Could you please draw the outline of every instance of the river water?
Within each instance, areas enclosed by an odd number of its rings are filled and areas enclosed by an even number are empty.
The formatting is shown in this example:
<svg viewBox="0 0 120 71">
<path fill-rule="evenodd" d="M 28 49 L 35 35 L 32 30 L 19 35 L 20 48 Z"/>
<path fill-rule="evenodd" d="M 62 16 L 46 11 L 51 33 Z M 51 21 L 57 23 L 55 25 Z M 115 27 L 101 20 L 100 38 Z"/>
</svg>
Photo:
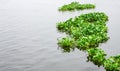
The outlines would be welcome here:
<svg viewBox="0 0 120 71">
<path fill-rule="evenodd" d="M 64 21 L 72 17 L 77 16 L 83 13 L 94 12 L 94 11 L 105 12 L 109 17 L 108 28 L 109 26 L 109 31 L 108 35 L 110 36 L 110 41 L 109 39 L 107 43 L 101 45 L 100 47 L 105 50 L 105 52 L 109 55 L 107 56 L 116 55 L 120 53 L 119 43 L 120 41 L 119 35 L 120 37 L 120 19 L 120 1 L 118 0 L 112 1 L 114 0 L 80 0 L 82 1 L 76 0 L 0 0 L 0 71 L 105 71 L 103 67 L 98 67 L 93 64 L 90 62 L 86 62 L 86 53 L 78 50 L 76 49 L 75 51 L 68 53 L 63 53 L 59 48 L 58 50 L 57 42 L 57 38 L 61 38 L 64 34 L 59 33 L 56 29 L 56 22 L 63 21 Z M 96 5 L 96 9 L 80 11 L 72 12 L 65 12 L 63 13 L 58 11 L 58 7 L 63 6 L 61 5 L 66 4 L 71 2 L 73 1 L 78 1 L 82 3 L 92 3 Z"/>
</svg>

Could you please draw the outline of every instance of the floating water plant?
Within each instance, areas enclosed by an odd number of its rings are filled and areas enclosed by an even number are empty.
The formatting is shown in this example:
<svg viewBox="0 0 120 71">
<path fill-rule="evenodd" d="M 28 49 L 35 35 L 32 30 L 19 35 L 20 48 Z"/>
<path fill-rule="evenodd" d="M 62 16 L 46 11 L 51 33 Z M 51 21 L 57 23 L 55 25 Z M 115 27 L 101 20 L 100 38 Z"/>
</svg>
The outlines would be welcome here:
<svg viewBox="0 0 120 71">
<path fill-rule="evenodd" d="M 108 17 L 105 13 L 101 12 L 92 12 L 94 13 L 90 13 L 79 15 L 81 16 L 76 16 L 75 18 L 71 18 L 63 22 L 61 22 L 57 23 L 57 29 L 61 32 L 65 32 L 69 37 L 59 39 L 58 42 L 59 48 L 60 46 L 62 50 L 63 49 L 64 52 L 70 52 L 70 51 L 75 49 L 76 48 L 80 49 L 81 50 L 87 51 L 88 53 L 88 57 L 87 55 L 88 61 L 94 62 L 93 63 L 98 66 L 103 66 L 107 61 L 105 57 L 106 56 L 105 52 L 101 49 L 96 48 L 98 47 L 100 43 L 106 42 L 109 38 L 107 34 L 108 30 L 107 26 L 106 25 L 107 20 L 108 22 Z M 105 69 L 107 67 L 106 65 Z"/>
<path fill-rule="evenodd" d="M 112 56 L 108 59 L 105 60 L 103 65 L 106 70 L 107 71 L 120 71 L 120 55 L 116 56 Z"/>
<path fill-rule="evenodd" d="M 57 27 L 59 31 L 61 31 L 71 33 L 72 29 L 76 29 L 77 27 L 78 30 L 82 30 L 81 29 L 85 31 L 86 30 L 85 34 L 87 31 L 87 30 L 90 31 L 88 30 L 95 31 L 94 29 L 95 29 L 99 31 L 104 28 L 104 31 L 108 32 L 107 31 L 106 23 L 104 22 L 108 21 L 108 16 L 101 12 L 102 13 L 98 12 L 92 12 L 94 13 L 83 14 L 79 16 L 77 16 L 73 19 L 74 18 L 71 18 L 64 22 L 61 22 L 57 23 Z M 97 29 L 96 27 L 97 25 Z"/>
<path fill-rule="evenodd" d="M 110 38 L 106 35 L 108 34 L 103 33 L 103 35 L 100 34 L 96 35 L 91 35 L 79 38 L 77 41 L 76 39 L 77 43 L 77 48 L 81 50 L 85 50 L 91 48 L 93 48 L 94 46 L 94 48 L 99 46 L 99 44 L 104 42 L 108 40 Z M 105 35 L 104 36 L 104 34 L 105 34 Z"/>
<path fill-rule="evenodd" d="M 92 48 L 87 50 L 88 54 L 87 58 L 89 62 L 90 60 L 92 62 L 96 65 L 98 65 L 98 67 L 102 65 L 103 65 L 104 62 L 106 58 L 105 59 L 106 54 L 105 53 L 102 49 L 96 48 Z"/>
<path fill-rule="evenodd" d="M 71 3 L 63 6 L 59 8 L 59 11 L 66 11 L 77 10 L 90 9 L 95 8 L 95 5 L 93 4 L 79 4 L 79 2 L 71 2 Z"/>
<path fill-rule="evenodd" d="M 74 46 L 75 42 L 74 39 L 68 37 L 64 37 L 66 38 L 59 39 L 58 45 L 62 48 L 64 52 L 71 52 L 69 51 L 74 50 Z"/>
<path fill-rule="evenodd" d="M 102 66 L 107 70 L 105 71 L 120 71 L 120 55 L 116 56 L 111 56 L 111 57 L 107 59 L 106 56 L 108 55 L 101 49 L 96 47 L 100 46 L 98 45 L 105 42 L 109 39 L 109 38 L 107 34 L 108 30 L 107 26 L 106 25 L 107 20 L 108 22 L 108 17 L 105 13 L 101 12 L 93 12 L 91 13 L 83 14 L 79 16 L 74 17 L 76 18 L 71 18 L 63 22 L 59 22 L 57 23 L 57 27 L 58 31 L 66 33 L 67 37 L 62 38 L 58 40 L 58 46 L 62 48 L 61 49 L 65 52 L 69 52 L 72 51 L 76 48 L 80 50 L 82 50 L 86 51 L 88 55 L 87 56 L 88 61 L 92 62 L 99 67 Z M 95 8 L 96 7 L 92 4 L 80 4 L 77 2 L 72 2 L 71 4 L 65 5 L 59 8 L 60 11 L 64 11 L 79 10 Z"/>
<path fill-rule="evenodd" d="M 103 13 L 96 12 L 92 12 L 94 13 L 83 14 L 74 18 L 75 19 L 71 18 L 64 22 L 61 22 L 57 23 L 57 27 L 60 32 L 64 32 L 69 35 L 70 38 L 74 39 L 74 41 L 76 44 L 75 46 L 79 49 L 85 50 L 92 47 L 97 47 L 99 44 L 104 42 L 108 40 L 110 38 L 107 35 L 107 30 L 108 28 L 106 27 L 106 23 L 104 22 L 108 21 L 108 16 Z M 61 44 L 62 46 L 62 43 Z"/>
</svg>

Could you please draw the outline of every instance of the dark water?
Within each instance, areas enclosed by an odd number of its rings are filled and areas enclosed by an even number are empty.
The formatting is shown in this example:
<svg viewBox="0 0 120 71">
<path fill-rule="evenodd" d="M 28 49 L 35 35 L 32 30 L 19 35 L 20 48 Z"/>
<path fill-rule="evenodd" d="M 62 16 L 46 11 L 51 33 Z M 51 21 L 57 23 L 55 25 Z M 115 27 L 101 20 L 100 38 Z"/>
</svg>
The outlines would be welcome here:
<svg viewBox="0 0 120 71">
<path fill-rule="evenodd" d="M 97 5 L 95 6 L 97 6 L 95 10 L 88 10 L 73 12 L 68 12 L 62 13 L 57 11 L 58 7 L 64 4 L 69 3 L 72 1 L 76 1 L 74 0 L 0 0 L 0 71 L 105 71 L 103 67 L 98 68 L 98 67 L 89 62 L 87 64 L 86 59 L 86 53 L 83 52 L 78 50 L 75 51 L 70 53 L 62 53 L 62 51 L 57 49 L 57 38 L 63 36 L 63 34 L 58 33 L 56 29 L 56 22 L 63 21 L 67 20 L 68 18 L 76 16 L 81 14 L 84 13 L 97 11 L 104 12 L 109 16 L 109 20 L 108 25 L 109 29 L 109 33 L 108 33 L 111 38 L 107 43 L 101 45 L 101 48 L 104 49 L 108 56 L 115 55 L 120 53 L 120 49 L 119 45 L 120 41 L 119 35 L 120 37 L 120 1 L 118 0 L 84 0 L 78 1 L 82 3 L 92 3 Z"/>
</svg>

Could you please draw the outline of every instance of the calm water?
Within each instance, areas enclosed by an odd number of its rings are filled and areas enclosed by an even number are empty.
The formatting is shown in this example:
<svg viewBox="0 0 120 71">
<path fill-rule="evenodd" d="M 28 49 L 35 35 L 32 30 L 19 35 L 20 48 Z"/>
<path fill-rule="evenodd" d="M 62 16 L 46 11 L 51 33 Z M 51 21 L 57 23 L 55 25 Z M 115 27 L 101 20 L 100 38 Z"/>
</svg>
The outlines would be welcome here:
<svg viewBox="0 0 120 71">
<path fill-rule="evenodd" d="M 87 64 L 86 59 L 86 53 L 83 52 L 78 50 L 75 51 L 70 53 L 62 53 L 62 51 L 57 49 L 57 38 L 63 36 L 63 34 L 57 32 L 56 27 L 56 22 L 63 21 L 67 20 L 68 18 L 76 16 L 81 14 L 84 13 L 96 11 L 105 12 L 109 17 L 108 28 L 109 26 L 109 33 L 108 33 L 111 38 L 107 43 L 101 45 L 101 48 L 104 49 L 108 56 L 115 55 L 120 53 L 119 42 L 120 44 L 120 27 L 120 1 L 118 0 L 112 1 L 114 0 L 82 0 L 79 2 L 84 3 L 91 3 L 96 4 L 96 9 L 94 10 L 88 10 L 73 12 L 64 12 L 66 13 L 58 12 L 57 9 L 62 5 L 76 0 L 0 0 L 0 71 L 105 71 L 103 67 L 98 68 L 98 67 L 89 62 Z"/>
</svg>

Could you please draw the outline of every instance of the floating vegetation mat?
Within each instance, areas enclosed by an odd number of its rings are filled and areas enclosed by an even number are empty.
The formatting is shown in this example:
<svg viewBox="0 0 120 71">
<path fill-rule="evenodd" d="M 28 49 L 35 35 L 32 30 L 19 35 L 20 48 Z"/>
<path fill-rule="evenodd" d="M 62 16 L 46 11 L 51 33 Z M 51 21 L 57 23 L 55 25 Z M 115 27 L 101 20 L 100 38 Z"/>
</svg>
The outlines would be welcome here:
<svg viewBox="0 0 120 71">
<path fill-rule="evenodd" d="M 106 70 L 107 71 L 120 71 L 120 55 L 116 55 L 118 56 L 112 56 L 108 59 L 105 60 L 103 64 L 103 65 Z"/>
<path fill-rule="evenodd" d="M 92 62 L 99 67 L 102 66 L 107 70 L 105 71 L 120 71 L 120 55 L 116 56 L 111 56 L 110 58 L 106 58 L 107 54 L 102 49 L 98 48 L 99 46 L 99 44 L 106 42 L 109 38 L 108 34 L 107 36 L 108 28 L 106 25 L 107 20 L 108 22 L 108 17 L 105 13 L 101 12 L 91 12 L 93 13 L 82 14 L 79 16 L 74 17 L 76 18 L 71 18 L 63 22 L 58 22 L 57 24 L 57 28 L 59 32 L 66 33 L 67 36 L 62 38 L 58 39 L 58 45 L 63 51 L 64 52 L 68 52 L 72 51 L 77 48 L 77 49 L 82 50 L 88 53 L 87 58 L 88 60 L 86 61 L 90 62 L 88 61 Z M 65 5 L 59 9 L 59 10 L 63 11 L 79 9 L 83 9 L 94 8 L 95 6 L 91 4 L 84 4 L 82 5 L 77 2 L 72 2 L 71 4 L 67 5 Z"/>
<path fill-rule="evenodd" d="M 65 37 L 61 39 L 58 41 L 58 45 L 64 49 L 66 52 L 69 48 L 69 52 L 72 48 L 72 50 L 75 48 L 77 48 L 81 50 L 85 50 L 91 48 L 95 47 L 93 48 L 95 48 L 101 43 L 105 42 L 110 38 L 107 36 L 107 32 L 108 28 L 106 26 L 106 21 L 108 21 L 108 16 L 107 16 L 103 13 L 95 12 L 93 13 L 83 14 L 74 18 L 75 19 L 71 18 L 68 20 L 64 22 L 61 22 L 57 23 L 57 27 L 60 32 L 64 32 L 69 35 L 67 36 L 69 37 Z"/>
<path fill-rule="evenodd" d="M 90 61 L 93 62 L 93 63 L 99 67 L 99 66 L 103 65 L 104 61 L 106 60 L 105 56 L 107 55 L 105 53 L 102 49 L 98 48 L 92 48 L 87 50 L 88 54 L 87 58 L 89 62 Z"/>
<path fill-rule="evenodd" d="M 95 5 L 93 4 L 79 4 L 79 2 L 72 2 L 72 3 L 65 5 L 64 5 L 58 9 L 60 10 L 58 11 L 65 11 L 78 10 L 90 9 L 95 8 Z"/>
</svg>

